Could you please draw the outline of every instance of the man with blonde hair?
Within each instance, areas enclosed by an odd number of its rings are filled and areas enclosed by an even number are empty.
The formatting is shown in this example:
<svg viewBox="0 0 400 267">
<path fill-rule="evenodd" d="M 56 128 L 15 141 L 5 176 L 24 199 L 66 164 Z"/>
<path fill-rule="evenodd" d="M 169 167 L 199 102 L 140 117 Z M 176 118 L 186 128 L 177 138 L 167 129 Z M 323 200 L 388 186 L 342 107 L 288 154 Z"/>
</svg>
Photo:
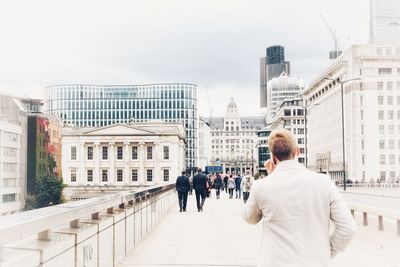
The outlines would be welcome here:
<svg viewBox="0 0 400 267">
<path fill-rule="evenodd" d="M 355 233 L 357 228 L 353 218 L 342 197 L 328 175 L 312 172 L 296 161 L 299 151 L 295 137 L 287 130 L 282 129 L 271 132 L 268 143 L 271 154 L 271 159 L 264 163 L 269 174 L 266 178 L 255 182 L 252 187 L 250 196 L 245 206 L 243 217 L 249 224 L 255 224 L 263 220 L 263 228 L 261 248 L 258 262 L 258 266 L 270 266 L 277 267 L 281 266 L 312 267 L 327 266 L 330 258 L 334 257 L 338 252 L 343 251 Z M 331 236 L 329 228 L 332 221 L 335 228 Z"/>
</svg>

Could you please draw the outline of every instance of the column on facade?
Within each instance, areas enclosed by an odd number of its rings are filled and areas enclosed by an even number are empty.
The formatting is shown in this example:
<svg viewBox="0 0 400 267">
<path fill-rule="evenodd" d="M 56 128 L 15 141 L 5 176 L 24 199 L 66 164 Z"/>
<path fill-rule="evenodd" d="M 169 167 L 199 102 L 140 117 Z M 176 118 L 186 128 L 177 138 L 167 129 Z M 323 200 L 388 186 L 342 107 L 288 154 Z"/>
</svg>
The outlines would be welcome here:
<svg viewBox="0 0 400 267">
<path fill-rule="evenodd" d="M 76 182 L 77 180 L 77 184 L 86 184 L 85 180 L 85 176 L 84 174 L 86 157 L 85 152 L 85 143 L 79 143 L 79 150 L 77 158 L 79 162 L 79 165 L 76 173 L 77 177 Z"/>
<path fill-rule="evenodd" d="M 93 178 L 93 182 L 94 184 L 98 184 L 101 182 L 100 171 L 100 151 L 101 147 L 99 142 L 95 142 L 94 145 L 94 158 L 93 156 L 94 162 Z"/>
<path fill-rule="evenodd" d="M 124 169 L 123 182 L 124 184 L 128 184 L 130 183 L 129 168 L 129 159 L 130 161 L 129 146 L 130 145 L 129 141 L 125 141 L 124 144 Z"/>
<path fill-rule="evenodd" d="M 108 180 L 107 184 L 116 184 L 116 180 L 114 179 L 115 165 L 115 144 L 113 141 L 109 143 L 109 163 L 108 176 Z"/>
<path fill-rule="evenodd" d="M 185 155 L 184 142 L 181 140 L 179 140 L 179 143 L 177 147 L 179 149 L 178 154 L 179 155 L 178 159 L 175 159 L 177 163 L 177 166 L 175 175 L 178 176 L 179 176 L 181 172 L 185 167 Z M 172 163 L 173 162 L 175 161 L 170 159 Z M 172 154 L 171 156 L 173 156 Z M 172 149 L 171 150 L 172 152 Z"/>
<path fill-rule="evenodd" d="M 154 152 L 155 152 L 153 156 L 154 165 L 153 182 L 154 183 L 159 183 L 163 182 L 163 177 L 160 177 L 164 174 L 161 172 L 160 165 L 160 161 L 163 157 L 161 153 L 161 147 L 160 143 L 156 142 L 153 143 L 154 147 Z"/>
<path fill-rule="evenodd" d="M 139 142 L 139 148 L 138 146 L 139 152 L 139 165 L 138 176 L 138 180 L 139 184 L 145 184 L 146 181 L 145 172 L 144 166 L 145 162 L 145 143 L 143 142 Z"/>
</svg>

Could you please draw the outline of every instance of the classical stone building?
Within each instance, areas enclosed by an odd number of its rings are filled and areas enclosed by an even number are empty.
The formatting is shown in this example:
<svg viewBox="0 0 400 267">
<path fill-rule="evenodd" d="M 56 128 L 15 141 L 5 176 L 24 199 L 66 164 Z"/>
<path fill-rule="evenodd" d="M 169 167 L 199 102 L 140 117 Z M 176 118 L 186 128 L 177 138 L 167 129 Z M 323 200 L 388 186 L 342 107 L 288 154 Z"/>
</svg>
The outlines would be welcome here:
<svg viewBox="0 0 400 267">
<path fill-rule="evenodd" d="M 149 121 L 149 122 L 126 124 L 118 124 L 97 128 L 64 128 L 62 134 L 62 170 L 64 181 L 69 187 L 80 186 L 111 186 L 116 187 L 139 186 L 146 186 L 174 181 L 185 167 L 185 131 L 181 123 L 166 123 L 159 121 Z"/>
<path fill-rule="evenodd" d="M 258 155 L 256 147 L 257 143 L 257 131 L 265 127 L 265 117 L 240 117 L 238 107 L 232 98 L 226 109 L 225 117 L 219 118 L 208 118 L 207 120 L 211 128 L 211 149 L 212 153 L 211 164 L 220 164 L 223 166 L 224 172 L 239 172 L 243 173 L 246 169 L 251 170 L 254 174 L 254 171 L 257 167 L 257 157 Z"/>
</svg>

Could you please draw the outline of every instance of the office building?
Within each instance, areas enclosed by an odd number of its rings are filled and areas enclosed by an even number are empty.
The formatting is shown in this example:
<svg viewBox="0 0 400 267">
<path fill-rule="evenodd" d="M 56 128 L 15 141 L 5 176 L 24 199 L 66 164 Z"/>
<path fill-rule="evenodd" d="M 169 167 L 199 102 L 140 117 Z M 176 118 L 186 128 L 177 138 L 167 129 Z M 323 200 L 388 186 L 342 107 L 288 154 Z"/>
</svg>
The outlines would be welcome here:
<svg viewBox="0 0 400 267">
<path fill-rule="evenodd" d="M 258 172 L 263 175 L 267 175 L 267 172 L 265 166 L 264 168 L 264 163 L 271 157 L 270 152 L 268 145 L 268 138 L 271 132 L 271 130 L 269 127 L 265 127 L 257 132 L 257 136 L 258 162 Z"/>
<path fill-rule="evenodd" d="M 305 164 L 305 151 L 306 147 L 305 128 L 305 107 L 303 103 L 303 99 L 297 97 L 293 98 L 289 98 L 282 101 L 277 110 L 276 115 L 273 122 L 269 125 L 269 129 L 274 130 L 283 128 L 288 130 L 295 136 L 300 152 L 298 159 L 299 163 Z"/>
<path fill-rule="evenodd" d="M 205 170 L 205 167 L 210 165 L 211 163 L 212 154 L 211 145 L 211 129 L 210 125 L 207 121 L 207 120 L 203 118 L 199 118 L 199 152 L 198 167 L 203 168 L 201 169 Z"/>
<path fill-rule="evenodd" d="M 25 205 L 27 172 L 26 174 L 27 154 L 27 114 L 21 102 L 10 96 L 4 95 L 0 95 L 0 215 L 5 215 L 21 211 Z"/>
<path fill-rule="evenodd" d="M 393 181 L 398 180 L 400 176 L 400 54 L 400 45 L 369 43 L 365 45 L 354 45 L 332 62 L 330 66 L 321 73 L 317 77 L 305 91 L 304 96 L 309 109 L 308 120 L 308 166 L 318 171 L 329 173 L 333 179 L 342 181 L 344 170 L 348 179 L 355 181 L 368 181 L 372 180 Z M 341 82 L 357 78 L 361 79 L 344 83 L 344 140 L 342 138 L 341 93 Z M 346 170 L 343 165 L 342 148 L 343 140 L 345 145 Z"/>
<path fill-rule="evenodd" d="M 90 85 L 76 84 L 51 86 L 46 88 L 45 112 L 58 115 L 65 124 L 78 127 L 101 127 L 118 123 L 140 122 L 144 122 L 152 120 L 161 120 L 167 122 L 178 122 L 182 124 L 186 132 L 187 143 L 186 158 L 188 167 L 196 167 L 198 155 L 198 126 L 197 103 L 197 86 L 192 84 L 180 83 L 172 83 L 168 84 L 128 85 Z"/>
<path fill-rule="evenodd" d="M 376 43 L 394 43 L 392 42 L 400 43 L 400 1 L 396 0 L 370 0 L 370 41 Z"/>
<path fill-rule="evenodd" d="M 285 61 L 285 52 L 283 46 L 271 46 L 266 49 L 266 57 L 262 57 L 260 60 L 260 108 L 268 107 L 268 82 L 272 79 L 280 76 L 284 71 L 288 75 L 290 75 L 290 62 Z"/>
<path fill-rule="evenodd" d="M 280 104 L 285 100 L 292 98 L 299 94 L 304 88 L 304 82 L 298 77 L 293 76 L 289 76 L 283 71 L 279 76 L 272 79 L 268 82 L 267 89 L 267 112 L 266 117 L 267 123 L 272 123 L 275 119 L 276 114 Z"/>
<path fill-rule="evenodd" d="M 169 123 L 152 121 L 151 122 L 120 124 L 121 123 L 95 128 L 82 128 L 64 127 L 62 134 L 62 170 L 64 182 L 68 185 L 69 189 L 80 186 L 121 187 L 146 186 L 173 182 L 185 167 L 185 132 L 183 126 L 179 123 Z"/>
<path fill-rule="evenodd" d="M 208 119 L 207 120 L 211 128 L 211 146 L 212 156 L 211 163 L 214 165 L 218 163 L 222 165 L 224 172 L 239 172 L 244 173 L 245 170 L 250 170 L 253 174 L 257 167 L 257 152 L 256 145 L 257 131 L 265 127 L 265 121 L 264 117 L 240 117 L 238 107 L 232 98 L 226 109 L 225 117 Z"/>
</svg>

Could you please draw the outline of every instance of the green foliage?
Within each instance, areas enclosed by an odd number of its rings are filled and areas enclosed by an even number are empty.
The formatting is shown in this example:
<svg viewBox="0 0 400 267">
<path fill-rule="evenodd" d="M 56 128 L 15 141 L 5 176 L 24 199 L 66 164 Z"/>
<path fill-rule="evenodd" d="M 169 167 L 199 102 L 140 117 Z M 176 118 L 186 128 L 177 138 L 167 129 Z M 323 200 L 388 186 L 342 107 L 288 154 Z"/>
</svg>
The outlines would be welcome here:
<svg viewBox="0 0 400 267">
<path fill-rule="evenodd" d="M 34 195 L 27 195 L 25 205 L 25 210 L 31 210 L 36 208 L 36 199 Z"/>
<path fill-rule="evenodd" d="M 256 173 L 254 176 L 255 180 L 259 179 L 259 178 L 261 175 L 261 173 Z"/>
<path fill-rule="evenodd" d="M 62 181 L 53 175 L 47 175 L 40 178 L 37 182 L 35 188 L 35 208 L 47 207 L 48 206 L 60 204 L 64 202 L 62 194 L 63 189 L 65 186 Z"/>
</svg>

